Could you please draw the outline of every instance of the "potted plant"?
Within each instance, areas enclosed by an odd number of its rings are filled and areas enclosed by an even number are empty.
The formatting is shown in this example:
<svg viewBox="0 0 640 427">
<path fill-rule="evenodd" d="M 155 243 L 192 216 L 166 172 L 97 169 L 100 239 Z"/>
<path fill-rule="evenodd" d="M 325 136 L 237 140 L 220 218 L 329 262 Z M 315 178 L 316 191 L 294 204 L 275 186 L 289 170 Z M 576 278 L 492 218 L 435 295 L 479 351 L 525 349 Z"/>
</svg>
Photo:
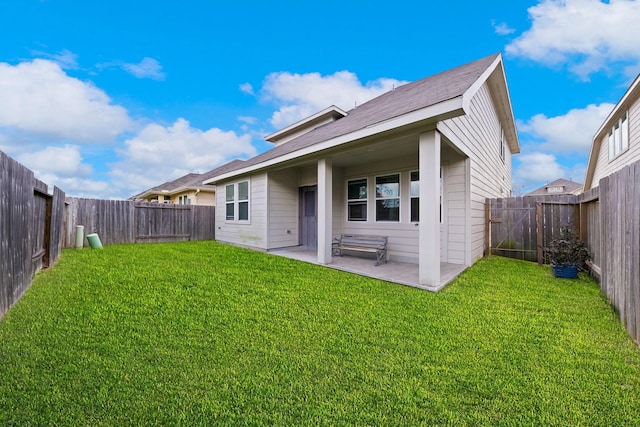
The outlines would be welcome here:
<svg viewBox="0 0 640 427">
<path fill-rule="evenodd" d="M 578 271 L 587 261 L 591 259 L 591 254 L 585 243 L 576 236 L 572 229 L 565 227 L 560 230 L 560 237 L 551 241 L 547 248 L 545 248 L 545 252 L 555 277 L 568 278 L 577 278 Z"/>
</svg>

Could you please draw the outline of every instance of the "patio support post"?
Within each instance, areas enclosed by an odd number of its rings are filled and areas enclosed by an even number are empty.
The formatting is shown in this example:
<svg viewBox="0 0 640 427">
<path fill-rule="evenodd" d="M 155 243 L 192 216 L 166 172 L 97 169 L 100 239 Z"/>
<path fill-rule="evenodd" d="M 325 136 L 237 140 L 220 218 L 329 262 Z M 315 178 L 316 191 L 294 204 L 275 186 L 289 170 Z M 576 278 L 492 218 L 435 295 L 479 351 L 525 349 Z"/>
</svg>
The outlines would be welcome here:
<svg viewBox="0 0 640 427">
<path fill-rule="evenodd" d="M 317 193 L 318 201 L 318 207 L 317 211 L 318 217 L 317 225 L 318 229 L 317 254 L 319 264 L 330 264 L 332 257 L 332 203 L 333 199 L 332 188 L 333 184 L 332 169 L 332 158 L 323 158 L 318 161 L 317 167 L 318 189 Z"/>
<path fill-rule="evenodd" d="M 440 134 L 436 129 L 419 135 L 419 213 L 420 217 L 419 234 L 419 284 L 434 289 L 440 289 L 440 181 L 441 147 Z"/>
</svg>

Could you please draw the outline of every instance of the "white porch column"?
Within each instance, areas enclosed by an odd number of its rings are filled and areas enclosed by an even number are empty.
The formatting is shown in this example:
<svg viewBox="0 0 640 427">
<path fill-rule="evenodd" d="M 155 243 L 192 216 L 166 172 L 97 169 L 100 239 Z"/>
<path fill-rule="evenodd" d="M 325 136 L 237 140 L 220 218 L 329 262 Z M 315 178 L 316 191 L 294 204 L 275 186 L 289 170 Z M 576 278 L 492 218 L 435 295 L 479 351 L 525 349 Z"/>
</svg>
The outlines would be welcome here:
<svg viewBox="0 0 640 427">
<path fill-rule="evenodd" d="M 332 258 L 332 196 L 333 179 L 332 174 L 332 158 L 323 158 L 318 161 L 317 170 L 318 185 L 317 198 L 318 196 L 317 217 L 318 218 L 317 225 L 318 229 L 317 254 L 319 264 L 327 264 L 331 262 Z"/>
<path fill-rule="evenodd" d="M 441 150 L 440 134 L 436 129 L 419 135 L 419 213 L 420 217 L 419 234 L 419 284 L 427 287 L 440 288 L 440 224 L 439 211 Z"/>
</svg>

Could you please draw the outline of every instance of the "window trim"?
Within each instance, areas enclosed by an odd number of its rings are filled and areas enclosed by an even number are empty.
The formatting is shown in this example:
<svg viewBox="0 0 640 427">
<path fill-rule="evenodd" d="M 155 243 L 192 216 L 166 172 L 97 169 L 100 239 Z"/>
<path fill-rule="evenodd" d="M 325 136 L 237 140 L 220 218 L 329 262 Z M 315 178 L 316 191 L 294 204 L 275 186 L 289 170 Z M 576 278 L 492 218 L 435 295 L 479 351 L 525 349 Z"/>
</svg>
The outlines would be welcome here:
<svg viewBox="0 0 640 427">
<path fill-rule="evenodd" d="M 609 130 L 606 137 L 607 145 L 607 149 L 609 157 L 609 162 L 614 160 L 624 153 L 629 150 L 630 141 L 629 140 L 629 116 L 628 111 L 625 111 Z"/>
<path fill-rule="evenodd" d="M 346 216 L 347 222 L 361 223 L 369 221 L 369 197 L 370 199 L 369 190 L 370 189 L 369 182 L 369 177 L 358 177 L 356 178 L 351 178 L 346 180 Z M 349 199 L 349 183 L 353 181 L 360 181 L 363 180 L 366 182 L 366 197 L 363 199 Z M 349 207 L 350 207 L 350 202 L 361 202 L 364 201 L 365 211 L 365 219 L 351 219 Z"/>
<path fill-rule="evenodd" d="M 420 187 L 420 173 L 419 168 L 415 170 L 411 170 L 408 172 L 409 176 L 409 189 L 408 193 L 409 197 L 409 223 L 414 224 L 419 224 L 419 210 L 420 190 L 419 185 Z M 418 199 L 418 219 L 414 221 L 413 218 L 413 208 L 412 203 L 413 199 Z M 411 192 L 412 190 L 412 182 L 417 182 L 418 185 L 418 194 L 414 197 Z M 417 181 L 412 181 L 412 174 L 417 172 L 418 176 L 418 180 Z"/>
<path fill-rule="evenodd" d="M 250 214 L 251 198 L 251 194 L 250 190 L 251 186 L 249 178 L 243 180 L 231 183 L 225 185 L 225 191 L 224 195 L 225 199 L 225 222 L 242 223 L 250 223 L 251 213 Z M 246 183 L 247 188 L 246 193 L 246 198 L 242 199 L 241 200 L 240 185 Z M 240 208 L 241 204 L 246 204 L 246 214 L 247 218 L 240 218 L 242 212 Z M 232 208 L 232 215 L 229 215 L 229 208 Z M 229 194 L 229 188 L 232 190 L 232 194 Z M 229 200 L 229 195 L 232 197 Z"/>
<path fill-rule="evenodd" d="M 504 129 L 501 128 L 500 145 L 499 149 L 500 151 L 500 157 L 503 162 L 505 161 L 506 155 L 506 147 Z"/>
<path fill-rule="evenodd" d="M 402 215 L 402 197 L 401 172 L 393 172 L 380 175 L 374 175 L 374 199 L 375 223 L 401 223 Z M 378 219 L 378 210 L 377 205 L 379 200 L 397 200 L 398 206 L 398 213 L 397 220 L 382 220 Z M 378 197 L 377 190 L 378 183 L 377 182 L 378 178 L 390 177 L 393 176 L 397 176 L 398 180 L 397 179 L 398 190 L 396 196 L 388 197 Z"/>
</svg>

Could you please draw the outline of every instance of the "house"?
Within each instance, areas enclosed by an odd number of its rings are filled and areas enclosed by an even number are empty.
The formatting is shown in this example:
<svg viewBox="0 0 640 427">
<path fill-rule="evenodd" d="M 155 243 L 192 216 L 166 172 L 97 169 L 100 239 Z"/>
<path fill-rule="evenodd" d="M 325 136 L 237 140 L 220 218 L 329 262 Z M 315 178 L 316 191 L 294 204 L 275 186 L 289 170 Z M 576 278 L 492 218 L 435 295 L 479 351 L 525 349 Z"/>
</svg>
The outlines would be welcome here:
<svg viewBox="0 0 640 427">
<path fill-rule="evenodd" d="M 271 149 L 205 181 L 221 189 L 216 196 L 216 240 L 267 251 L 291 247 L 306 248 L 312 251 L 316 263 L 332 264 L 332 239 L 346 233 L 388 236 L 388 261 L 417 264 L 416 286 L 436 291 L 445 284 L 441 278 L 441 265 L 456 265 L 461 271 L 483 255 L 485 232 L 485 198 L 510 196 L 512 155 L 520 151 L 501 54 L 494 54 L 471 63 L 398 87 L 347 112 L 335 107 L 330 107 L 311 117 L 268 136 L 276 145 Z"/>
<path fill-rule="evenodd" d="M 160 185 L 144 191 L 130 198 L 132 200 L 146 201 L 152 203 L 181 204 L 190 204 L 206 206 L 214 206 L 216 201 L 215 194 L 216 186 L 204 185 L 202 181 L 236 167 L 243 161 L 239 160 L 235 160 L 203 174 L 195 173 L 190 173 L 172 181 L 166 182 Z"/>
<path fill-rule="evenodd" d="M 640 74 L 639 74 L 602 124 L 593 138 L 585 178 L 584 189 L 589 190 L 598 186 L 600 179 L 621 169 L 625 166 L 640 160 Z"/>
<path fill-rule="evenodd" d="M 526 196 L 556 195 L 577 195 L 581 193 L 583 188 L 582 184 L 577 183 L 570 180 L 560 178 L 526 194 Z"/>
</svg>

